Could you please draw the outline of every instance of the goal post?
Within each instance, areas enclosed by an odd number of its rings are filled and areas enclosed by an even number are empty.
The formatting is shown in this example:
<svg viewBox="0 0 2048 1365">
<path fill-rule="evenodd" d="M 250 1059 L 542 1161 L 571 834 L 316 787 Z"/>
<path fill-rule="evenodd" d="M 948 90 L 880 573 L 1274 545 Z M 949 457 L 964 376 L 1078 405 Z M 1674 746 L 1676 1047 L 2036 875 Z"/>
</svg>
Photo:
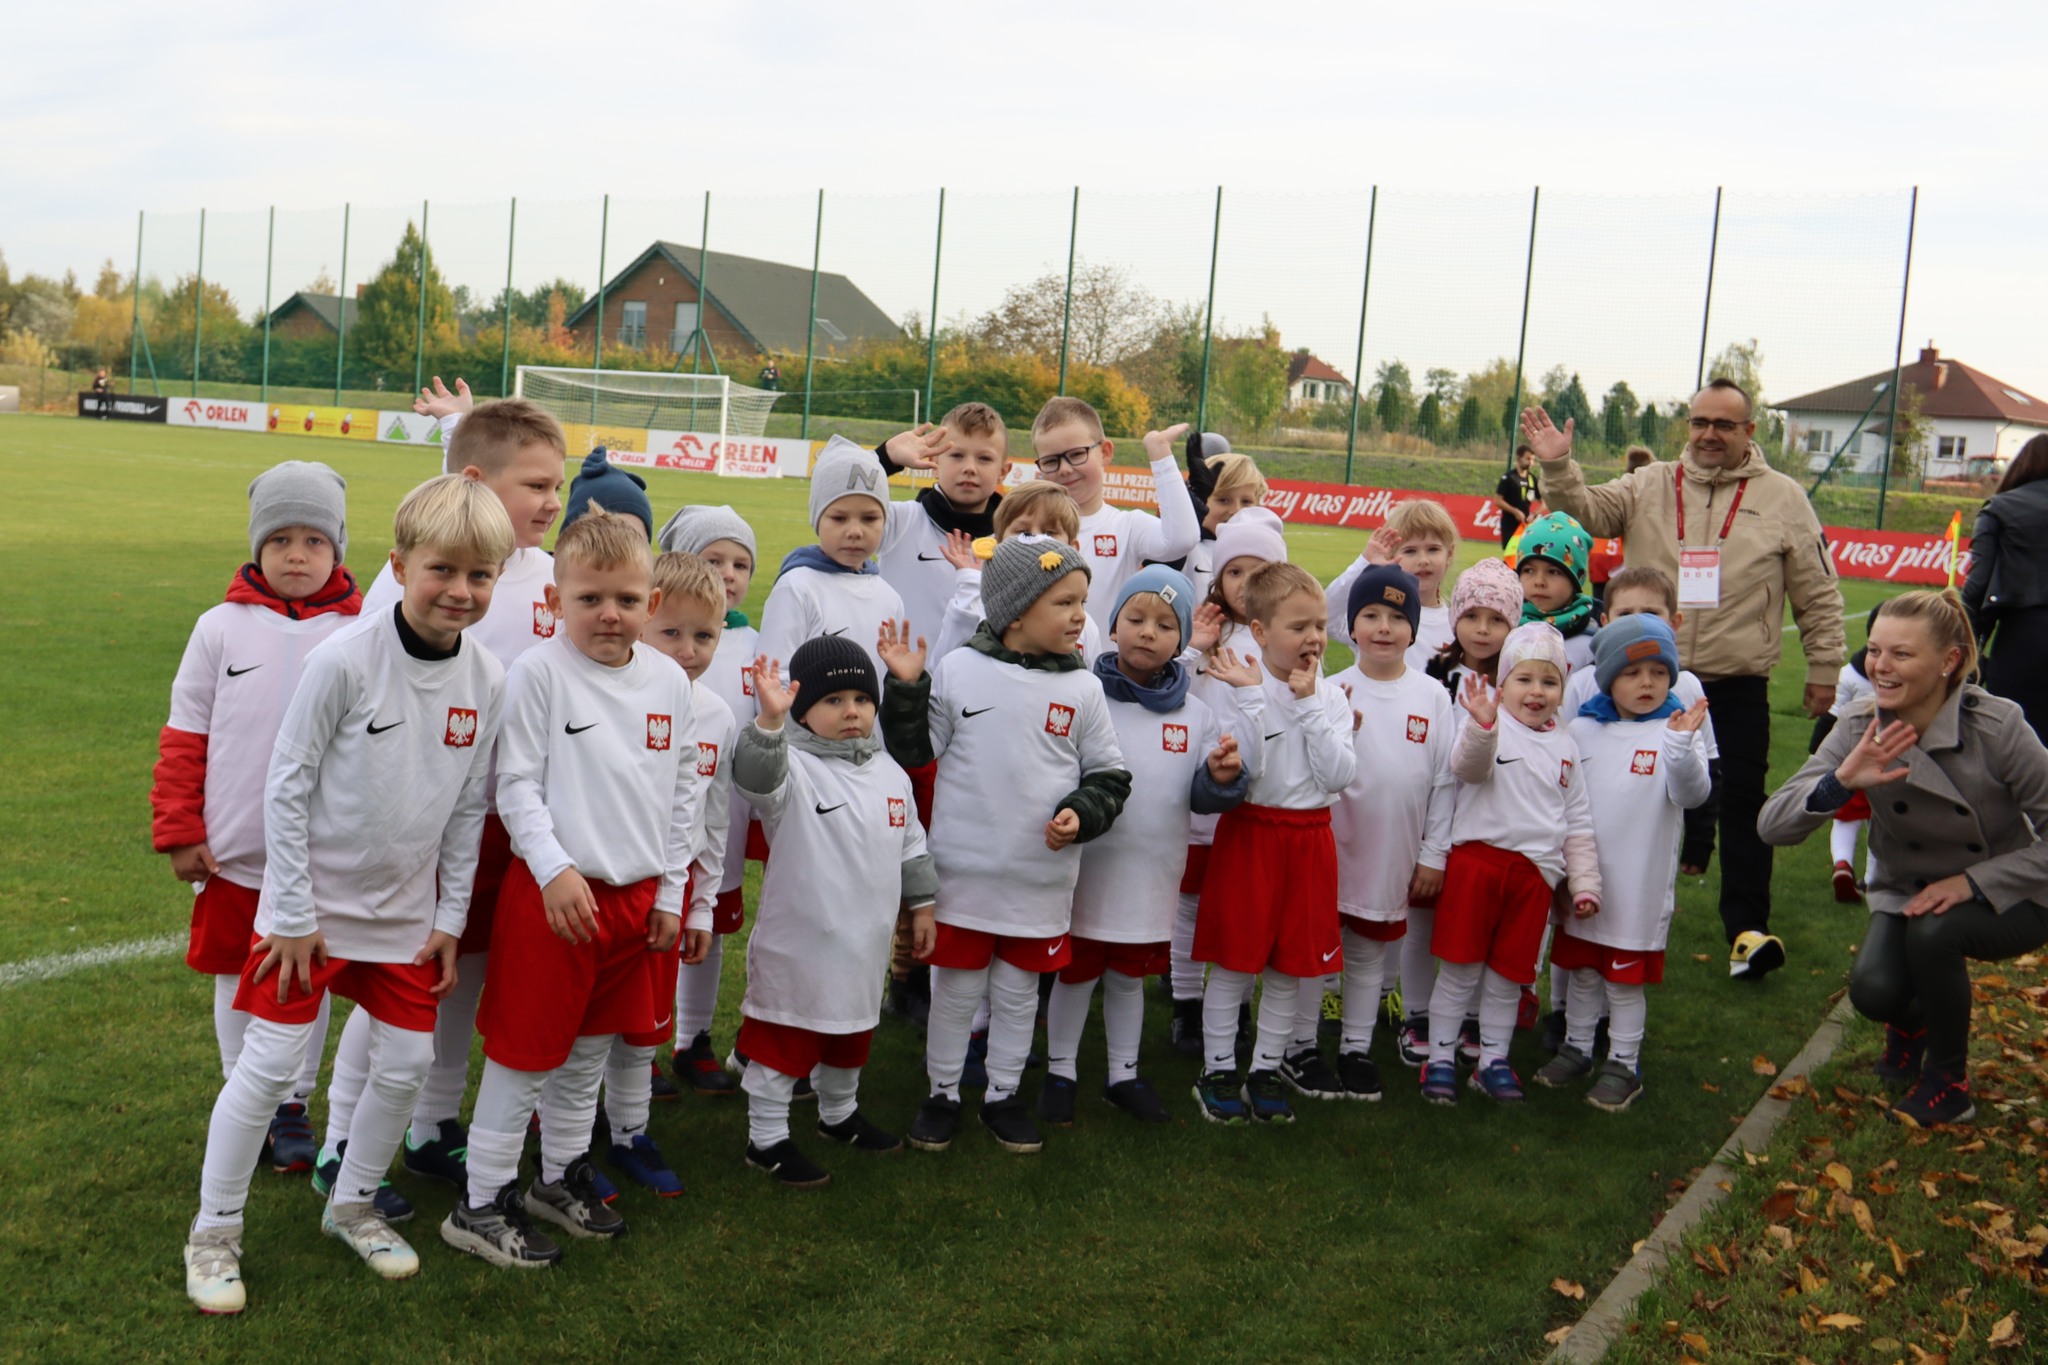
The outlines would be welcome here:
<svg viewBox="0 0 2048 1365">
<path fill-rule="evenodd" d="M 724 443 L 732 437 L 764 437 L 767 417 L 780 393 L 736 383 L 727 375 L 531 366 L 518 366 L 512 392 L 553 413 L 573 438 L 580 431 L 590 436 L 588 444 L 635 449 L 649 429 L 710 434 L 718 438 L 722 472 Z"/>
</svg>

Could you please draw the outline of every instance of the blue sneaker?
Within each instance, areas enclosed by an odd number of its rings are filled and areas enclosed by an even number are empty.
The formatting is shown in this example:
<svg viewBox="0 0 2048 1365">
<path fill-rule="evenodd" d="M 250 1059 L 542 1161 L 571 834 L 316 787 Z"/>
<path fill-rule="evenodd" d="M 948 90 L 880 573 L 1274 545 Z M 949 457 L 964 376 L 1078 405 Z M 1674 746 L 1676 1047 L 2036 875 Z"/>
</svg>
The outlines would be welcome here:
<svg viewBox="0 0 2048 1365">
<path fill-rule="evenodd" d="M 317 1163 L 319 1146 L 307 1116 L 306 1105 L 299 1103 L 286 1103 L 278 1107 L 269 1125 L 266 1141 L 273 1169 L 279 1174 L 296 1174 L 310 1172 Z"/>
<path fill-rule="evenodd" d="M 653 1139 L 642 1132 L 632 1138 L 630 1144 L 612 1144 L 608 1151 L 608 1163 L 628 1178 L 644 1186 L 661 1198 L 679 1197 L 684 1191 L 683 1183 L 670 1167 Z"/>
<path fill-rule="evenodd" d="M 1468 1079 L 1468 1085 L 1499 1102 L 1520 1102 L 1526 1098 L 1518 1077 L 1505 1059 L 1499 1059 L 1473 1072 Z"/>
<path fill-rule="evenodd" d="M 1431 1061 L 1424 1066 L 1421 1078 L 1421 1094 L 1425 1101 L 1442 1105 L 1455 1105 L 1458 1097 L 1457 1093 L 1456 1070 L 1454 1063 Z"/>
<path fill-rule="evenodd" d="M 406 1197 L 392 1187 L 388 1179 L 382 1181 L 371 1202 L 376 1214 L 387 1223 L 397 1223 L 411 1219 L 415 1213 L 414 1207 Z M 314 1191 L 324 1199 L 331 1194 L 334 1183 L 338 1179 L 346 1146 L 345 1139 L 338 1147 L 335 1155 L 326 1161 L 317 1163 L 312 1170 L 311 1185 Z"/>
<path fill-rule="evenodd" d="M 1249 1117 L 1249 1109 L 1241 1097 L 1239 1083 L 1234 1073 L 1227 1071 L 1213 1071 L 1202 1074 L 1193 1090 L 1204 1118 L 1213 1123 L 1229 1125 L 1246 1123 Z"/>
<path fill-rule="evenodd" d="M 1242 1097 L 1252 1118 L 1262 1123 L 1291 1123 L 1296 1117 L 1286 1097 L 1278 1070 L 1254 1070 L 1247 1075 L 1242 1092 Z"/>
<path fill-rule="evenodd" d="M 610 1205 L 619 1198 L 619 1189 L 591 1164 L 589 1172 L 591 1190 L 603 1204 Z"/>
</svg>

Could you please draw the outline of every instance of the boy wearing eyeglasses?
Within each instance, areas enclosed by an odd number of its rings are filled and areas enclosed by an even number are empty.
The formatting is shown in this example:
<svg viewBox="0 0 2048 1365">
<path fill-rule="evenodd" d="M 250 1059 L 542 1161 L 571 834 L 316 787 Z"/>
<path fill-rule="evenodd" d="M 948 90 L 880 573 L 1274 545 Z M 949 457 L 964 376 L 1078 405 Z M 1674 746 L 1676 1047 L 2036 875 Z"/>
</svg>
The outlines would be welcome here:
<svg viewBox="0 0 2048 1365">
<path fill-rule="evenodd" d="M 1179 562 L 1195 549 L 1201 528 L 1173 454 L 1173 444 L 1188 430 L 1186 423 L 1144 436 L 1159 513 L 1107 505 L 1104 494 L 1105 473 L 1113 454 L 1114 442 L 1105 436 L 1100 417 L 1092 405 L 1078 398 L 1062 395 L 1049 400 L 1034 419 L 1032 434 L 1038 476 L 1065 488 L 1081 513 L 1079 549 L 1092 574 L 1087 604 L 1088 615 L 1104 630 L 1123 583 L 1149 562 Z"/>
</svg>

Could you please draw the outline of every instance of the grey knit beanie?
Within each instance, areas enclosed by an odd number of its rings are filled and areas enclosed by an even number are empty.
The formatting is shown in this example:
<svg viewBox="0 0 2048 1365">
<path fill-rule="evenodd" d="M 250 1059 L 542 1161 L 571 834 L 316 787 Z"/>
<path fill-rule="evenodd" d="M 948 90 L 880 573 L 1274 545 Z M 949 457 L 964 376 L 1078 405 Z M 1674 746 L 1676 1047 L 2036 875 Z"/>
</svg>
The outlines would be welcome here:
<svg viewBox="0 0 2048 1365">
<path fill-rule="evenodd" d="M 741 544 L 754 559 L 759 558 L 754 531 L 730 505 L 692 505 L 681 507 L 663 527 L 658 538 L 661 550 L 699 554 L 714 541 L 725 539 Z"/>
<path fill-rule="evenodd" d="M 874 454 L 842 436 L 834 435 L 816 458 L 811 475 L 809 501 L 810 524 L 815 529 L 827 508 L 838 499 L 851 495 L 869 497 L 886 507 L 889 497 L 885 471 Z"/>
<path fill-rule="evenodd" d="M 1092 581 L 1092 573 L 1077 549 L 1061 541 L 1038 535 L 1020 535 L 999 543 L 982 574 L 982 596 L 985 618 L 998 639 L 1045 593 L 1069 574 L 1077 570 Z"/>
<path fill-rule="evenodd" d="M 278 531 L 293 526 L 307 526 L 327 536 L 333 542 L 337 565 L 346 557 L 345 480 L 325 463 L 309 461 L 285 461 L 259 474 L 249 485 L 250 509 L 249 534 L 252 560 L 257 559 L 266 540 Z"/>
</svg>

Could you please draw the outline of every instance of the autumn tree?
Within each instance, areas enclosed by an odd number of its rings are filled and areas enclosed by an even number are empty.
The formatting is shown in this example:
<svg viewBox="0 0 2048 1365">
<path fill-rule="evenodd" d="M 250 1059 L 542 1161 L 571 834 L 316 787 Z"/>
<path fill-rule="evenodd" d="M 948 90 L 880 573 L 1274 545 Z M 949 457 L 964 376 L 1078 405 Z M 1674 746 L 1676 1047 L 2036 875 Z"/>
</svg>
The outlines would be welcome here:
<svg viewBox="0 0 2048 1365">
<path fill-rule="evenodd" d="M 1259 433 L 1270 427 L 1284 405 L 1287 391 L 1288 353 L 1281 348 L 1279 332 L 1267 320 L 1258 332 L 1224 340 L 1212 366 L 1210 390 L 1212 398 L 1245 434 Z"/>
<path fill-rule="evenodd" d="M 1070 362 L 1099 366 L 1113 365 L 1145 346 L 1152 338 L 1163 313 L 1161 302 L 1133 281 L 1121 265 L 1076 262 L 1070 308 L 1065 274 L 1049 273 L 1008 290 L 1000 304 L 970 325 L 969 336 L 976 343 L 1006 353 L 1059 356 L 1064 329 Z"/>
<path fill-rule="evenodd" d="M 452 347 L 459 337 L 454 297 L 415 225 L 408 223 L 393 259 L 385 264 L 363 289 L 348 341 L 352 355 L 371 369 L 404 374 L 408 382 L 419 343 L 434 349 Z M 422 336 L 421 289 L 423 259 L 426 303 Z"/>
<path fill-rule="evenodd" d="M 178 277 L 155 311 L 145 332 L 159 373 L 190 378 L 194 359 L 194 333 L 197 328 L 199 377 L 234 380 L 241 378 L 242 360 L 250 330 L 227 287 L 216 281 L 200 282 L 196 275 L 188 274 Z"/>
</svg>

